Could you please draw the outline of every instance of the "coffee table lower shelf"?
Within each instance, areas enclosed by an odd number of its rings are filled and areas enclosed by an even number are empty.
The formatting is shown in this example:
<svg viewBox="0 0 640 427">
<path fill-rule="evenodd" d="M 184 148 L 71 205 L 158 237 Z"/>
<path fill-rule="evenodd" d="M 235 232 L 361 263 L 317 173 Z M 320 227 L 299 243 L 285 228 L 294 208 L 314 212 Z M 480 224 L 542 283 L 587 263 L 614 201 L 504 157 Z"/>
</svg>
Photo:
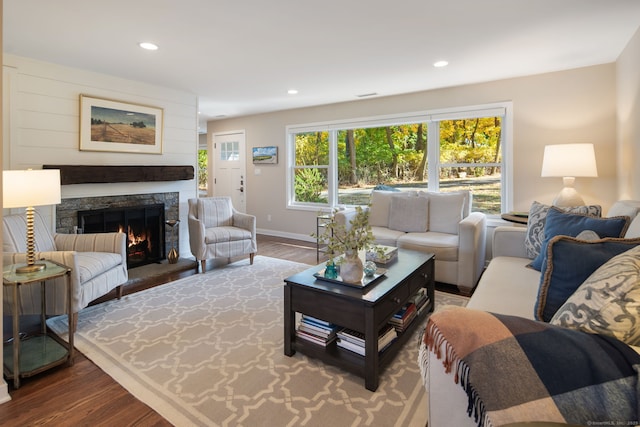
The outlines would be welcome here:
<svg viewBox="0 0 640 427">
<path fill-rule="evenodd" d="M 294 339 L 293 345 L 295 350 L 315 359 L 321 360 L 325 363 L 338 367 L 348 372 L 366 379 L 365 357 L 354 352 L 339 347 L 335 341 L 331 342 L 325 347 L 310 342 L 303 339 Z M 434 308 L 426 307 L 423 313 L 415 318 L 406 330 L 401 333 L 384 351 L 378 354 L 378 360 L 379 368 L 377 375 L 383 371 L 385 367 L 389 365 L 406 342 L 412 336 L 415 329 L 421 322 L 424 318 L 426 314 L 432 312 Z"/>
</svg>

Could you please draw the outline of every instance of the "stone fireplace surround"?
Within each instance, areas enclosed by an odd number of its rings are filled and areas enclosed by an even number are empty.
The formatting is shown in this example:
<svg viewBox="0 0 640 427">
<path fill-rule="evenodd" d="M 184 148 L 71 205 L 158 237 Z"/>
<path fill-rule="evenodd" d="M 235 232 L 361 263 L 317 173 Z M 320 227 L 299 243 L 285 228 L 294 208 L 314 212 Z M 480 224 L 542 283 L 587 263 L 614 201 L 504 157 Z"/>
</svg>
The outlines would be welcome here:
<svg viewBox="0 0 640 427">
<path fill-rule="evenodd" d="M 74 227 L 78 227 L 77 218 L 77 212 L 87 210 L 113 208 L 130 207 L 144 205 L 150 205 L 163 203 L 165 207 L 165 220 L 175 220 L 179 219 L 179 192 L 162 193 L 90 197 L 62 199 L 61 203 L 56 208 L 56 231 L 59 233 L 74 233 Z M 166 227 L 165 232 L 165 258 L 171 248 L 171 227 Z M 179 242 L 179 227 L 176 228 L 176 246 Z"/>
</svg>

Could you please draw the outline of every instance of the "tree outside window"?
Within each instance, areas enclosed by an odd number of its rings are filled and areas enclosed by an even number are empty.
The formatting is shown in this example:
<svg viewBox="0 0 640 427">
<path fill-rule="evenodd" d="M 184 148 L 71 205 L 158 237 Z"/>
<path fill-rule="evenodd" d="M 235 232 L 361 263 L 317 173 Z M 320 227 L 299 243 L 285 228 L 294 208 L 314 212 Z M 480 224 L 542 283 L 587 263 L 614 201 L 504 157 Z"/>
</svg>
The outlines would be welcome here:
<svg viewBox="0 0 640 427">
<path fill-rule="evenodd" d="M 198 190 L 201 195 L 206 195 L 208 191 L 208 151 L 205 149 L 199 149 L 198 152 Z"/>
<path fill-rule="evenodd" d="M 295 182 L 293 205 L 318 204 L 332 207 L 336 205 L 368 205 L 371 189 L 380 188 L 396 190 L 452 191 L 469 188 L 474 194 L 473 209 L 490 214 L 498 214 L 502 211 L 503 169 L 503 116 L 497 115 L 482 116 L 476 112 L 476 116 L 452 119 L 435 120 L 427 115 L 423 121 L 367 127 L 327 125 L 321 130 L 292 133 L 295 147 L 294 154 L 293 175 Z M 438 141 L 435 147 L 430 145 L 433 141 Z"/>
</svg>

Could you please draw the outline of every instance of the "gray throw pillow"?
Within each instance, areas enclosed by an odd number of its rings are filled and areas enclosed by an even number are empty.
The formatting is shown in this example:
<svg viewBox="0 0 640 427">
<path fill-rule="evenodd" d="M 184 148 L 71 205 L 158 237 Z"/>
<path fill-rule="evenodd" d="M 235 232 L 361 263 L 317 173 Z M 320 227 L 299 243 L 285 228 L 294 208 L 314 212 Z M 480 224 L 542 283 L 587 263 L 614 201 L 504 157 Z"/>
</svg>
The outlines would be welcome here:
<svg viewBox="0 0 640 427">
<path fill-rule="evenodd" d="M 397 196 L 391 196 L 389 220 L 389 229 L 406 232 L 427 232 L 429 213 L 429 198 L 422 196 L 403 197 L 399 195 Z"/>
<path fill-rule="evenodd" d="M 547 214 L 551 206 L 534 201 L 530 208 L 527 229 L 527 234 L 525 240 L 525 247 L 528 258 L 535 259 L 540 252 L 542 244 L 544 240 L 544 227 Z M 582 206 L 558 208 L 566 212 L 601 217 L 601 206 L 597 205 L 591 205 L 589 206 Z"/>
</svg>

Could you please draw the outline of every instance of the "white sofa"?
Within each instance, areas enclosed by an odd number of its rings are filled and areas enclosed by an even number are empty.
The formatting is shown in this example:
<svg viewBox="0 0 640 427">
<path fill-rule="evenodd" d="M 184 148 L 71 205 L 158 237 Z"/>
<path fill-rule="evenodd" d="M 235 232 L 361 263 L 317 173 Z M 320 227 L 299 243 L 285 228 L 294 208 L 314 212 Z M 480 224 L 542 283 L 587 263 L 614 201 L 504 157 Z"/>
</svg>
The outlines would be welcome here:
<svg viewBox="0 0 640 427">
<path fill-rule="evenodd" d="M 533 320 L 542 273 L 526 266 L 532 261 L 528 256 L 525 246 L 527 228 L 515 226 L 500 226 L 495 229 L 493 236 L 493 257 L 481 278 L 466 308 L 502 314 L 518 316 Z M 467 414 L 469 399 L 462 387 L 454 381 L 454 374 L 445 372 L 443 361 L 436 356 L 435 349 L 431 352 L 421 342 L 419 361 L 426 388 L 429 394 L 429 427 L 466 426 L 478 426 L 477 422 Z M 626 231 L 625 238 L 636 238 L 640 236 L 640 201 L 619 201 L 614 204 L 607 214 L 608 217 L 624 215 L 634 219 Z M 640 347 L 633 348 L 640 353 Z M 444 352 L 444 346 L 439 349 Z"/>
<path fill-rule="evenodd" d="M 372 227 L 372 231 L 378 244 L 427 252 L 435 254 L 435 281 L 455 285 L 463 294 L 470 294 L 485 266 L 485 252 L 486 216 L 479 212 L 471 212 L 472 194 L 468 190 L 446 193 L 415 191 L 400 192 L 373 190 L 371 196 L 369 222 Z M 355 209 L 351 208 L 336 213 L 336 220 L 348 224 L 355 214 Z"/>
</svg>

